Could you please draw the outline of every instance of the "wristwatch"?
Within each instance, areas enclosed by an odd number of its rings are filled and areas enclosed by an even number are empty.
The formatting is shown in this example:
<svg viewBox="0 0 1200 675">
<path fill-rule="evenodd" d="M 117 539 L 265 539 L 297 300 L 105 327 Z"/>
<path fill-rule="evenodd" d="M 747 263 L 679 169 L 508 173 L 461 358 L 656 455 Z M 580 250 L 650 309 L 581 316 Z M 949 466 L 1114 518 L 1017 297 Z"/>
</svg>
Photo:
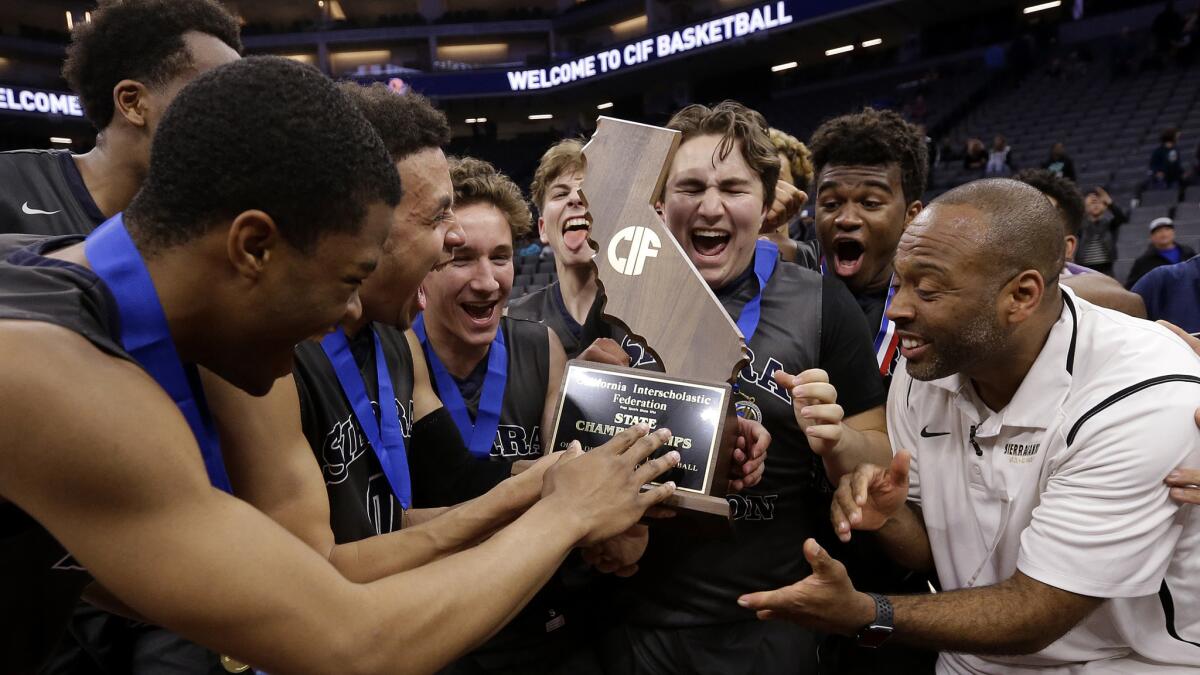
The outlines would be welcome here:
<svg viewBox="0 0 1200 675">
<path fill-rule="evenodd" d="M 876 611 L 874 620 L 860 630 L 856 636 L 857 645 L 872 648 L 878 648 L 890 637 L 894 630 L 893 617 L 893 606 L 885 596 L 874 593 L 867 593 L 875 602 Z"/>
</svg>

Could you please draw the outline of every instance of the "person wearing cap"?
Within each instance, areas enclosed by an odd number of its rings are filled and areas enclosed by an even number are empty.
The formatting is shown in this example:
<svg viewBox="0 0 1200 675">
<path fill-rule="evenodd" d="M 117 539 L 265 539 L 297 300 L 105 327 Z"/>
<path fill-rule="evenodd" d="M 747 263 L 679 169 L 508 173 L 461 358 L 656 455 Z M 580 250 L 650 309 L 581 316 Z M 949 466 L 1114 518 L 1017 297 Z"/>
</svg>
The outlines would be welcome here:
<svg viewBox="0 0 1200 675">
<path fill-rule="evenodd" d="M 1132 289 L 1141 277 L 1151 270 L 1164 265 L 1172 265 L 1196 256 L 1196 252 L 1191 248 L 1176 241 L 1173 220 L 1167 216 L 1152 220 L 1149 226 L 1149 236 L 1150 242 L 1145 252 L 1135 260 L 1126 281 L 1126 287 Z"/>
</svg>

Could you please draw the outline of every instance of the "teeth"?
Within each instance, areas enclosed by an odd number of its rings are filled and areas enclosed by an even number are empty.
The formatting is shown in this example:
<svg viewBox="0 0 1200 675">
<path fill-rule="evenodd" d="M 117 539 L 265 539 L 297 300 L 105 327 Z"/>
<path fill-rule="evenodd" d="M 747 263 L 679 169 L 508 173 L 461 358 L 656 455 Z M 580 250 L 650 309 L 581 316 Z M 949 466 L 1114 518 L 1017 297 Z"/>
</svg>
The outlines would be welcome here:
<svg viewBox="0 0 1200 675">
<path fill-rule="evenodd" d="M 912 349 L 916 348 L 925 344 L 924 340 L 920 340 L 912 338 L 902 338 L 901 341 L 902 346 L 907 349 Z"/>
<path fill-rule="evenodd" d="M 714 238 L 729 236 L 727 232 L 716 230 L 702 230 L 699 229 L 693 230 L 692 234 L 696 236 Z"/>
<path fill-rule="evenodd" d="M 568 219 L 564 225 L 565 228 L 580 227 L 588 227 L 588 222 L 586 218 L 578 217 Z"/>
</svg>

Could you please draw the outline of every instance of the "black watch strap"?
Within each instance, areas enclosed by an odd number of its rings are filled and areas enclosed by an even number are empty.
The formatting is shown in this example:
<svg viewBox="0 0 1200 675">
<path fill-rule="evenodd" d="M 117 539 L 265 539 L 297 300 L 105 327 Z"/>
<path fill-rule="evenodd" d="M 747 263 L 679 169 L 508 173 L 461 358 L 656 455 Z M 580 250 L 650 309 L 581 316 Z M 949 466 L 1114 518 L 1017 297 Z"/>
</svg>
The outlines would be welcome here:
<svg viewBox="0 0 1200 675">
<path fill-rule="evenodd" d="M 894 609 L 887 597 L 874 593 L 866 593 L 875 603 L 876 612 L 874 620 L 858 632 L 856 639 L 860 646 L 875 648 L 881 646 L 891 635 L 894 630 Z"/>
</svg>

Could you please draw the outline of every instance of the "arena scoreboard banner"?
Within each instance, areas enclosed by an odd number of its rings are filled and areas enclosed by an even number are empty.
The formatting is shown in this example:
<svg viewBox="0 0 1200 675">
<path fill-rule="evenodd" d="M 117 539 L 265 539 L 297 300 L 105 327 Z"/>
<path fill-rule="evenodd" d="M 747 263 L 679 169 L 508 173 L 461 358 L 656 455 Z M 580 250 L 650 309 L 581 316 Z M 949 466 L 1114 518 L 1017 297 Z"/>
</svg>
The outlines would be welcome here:
<svg viewBox="0 0 1200 675">
<path fill-rule="evenodd" d="M 4 85 L 0 85 L 0 113 L 21 113 L 51 115 L 59 115 L 82 118 L 84 114 L 77 96 L 67 93 Z"/>
<path fill-rule="evenodd" d="M 719 48 L 738 39 L 775 32 L 806 20 L 871 4 L 878 0 L 774 0 L 745 8 L 677 29 L 647 36 L 573 59 L 538 68 L 507 70 L 492 69 L 441 73 L 410 73 L 401 80 L 385 75 L 356 78 L 363 82 L 392 80 L 393 88 L 416 91 L 432 97 L 457 97 L 499 95 L 523 92 L 542 92 L 560 89 L 609 76 L 666 59 Z"/>
</svg>

